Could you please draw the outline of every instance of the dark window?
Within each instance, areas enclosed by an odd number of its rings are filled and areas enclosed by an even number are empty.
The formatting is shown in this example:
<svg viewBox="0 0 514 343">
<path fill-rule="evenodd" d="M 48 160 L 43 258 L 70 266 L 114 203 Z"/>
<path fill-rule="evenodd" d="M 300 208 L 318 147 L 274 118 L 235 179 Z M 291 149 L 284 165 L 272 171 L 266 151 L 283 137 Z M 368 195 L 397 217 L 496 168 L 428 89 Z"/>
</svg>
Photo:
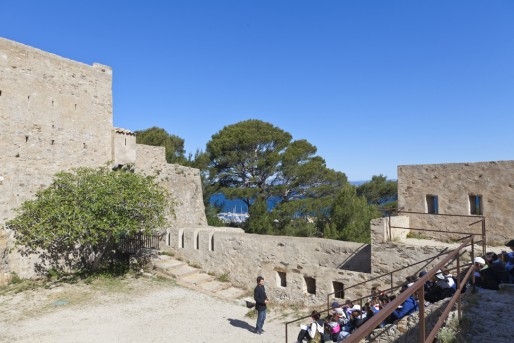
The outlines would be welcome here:
<svg viewBox="0 0 514 343">
<path fill-rule="evenodd" d="M 284 272 L 277 271 L 277 286 L 281 287 L 285 287 L 287 286 L 286 273 Z"/>
<path fill-rule="evenodd" d="M 426 195 L 426 201 L 427 213 L 432 214 L 438 214 L 438 196 L 434 195 Z"/>
<path fill-rule="evenodd" d="M 344 284 L 340 282 L 334 281 L 331 283 L 333 284 L 334 296 L 334 297 L 342 299 L 344 298 Z"/>
<path fill-rule="evenodd" d="M 470 214 L 475 215 L 482 215 L 483 213 L 482 196 L 480 195 L 476 195 L 470 194 L 469 197 L 470 210 Z"/>
<path fill-rule="evenodd" d="M 316 294 L 316 279 L 315 279 L 311 277 L 304 277 L 305 285 L 305 291 L 309 294 Z"/>
</svg>

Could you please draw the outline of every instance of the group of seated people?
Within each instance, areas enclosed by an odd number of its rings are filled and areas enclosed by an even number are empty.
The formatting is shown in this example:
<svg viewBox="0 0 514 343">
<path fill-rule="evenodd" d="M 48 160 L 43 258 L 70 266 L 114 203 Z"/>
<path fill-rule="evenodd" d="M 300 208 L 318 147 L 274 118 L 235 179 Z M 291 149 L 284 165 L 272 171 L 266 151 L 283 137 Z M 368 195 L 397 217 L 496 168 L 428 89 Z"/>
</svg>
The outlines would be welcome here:
<svg viewBox="0 0 514 343">
<path fill-rule="evenodd" d="M 342 342 L 354 331 L 389 303 L 397 297 L 393 295 L 388 295 L 380 291 L 377 287 L 373 287 L 368 301 L 362 306 L 355 304 L 350 300 L 346 300 L 345 304 L 341 306 L 337 301 L 333 302 L 327 316 L 324 319 L 318 311 L 311 312 L 311 323 L 302 326 L 296 342 Z M 514 239 L 505 244 L 513 251 L 508 253 L 504 251 L 499 254 L 492 252 L 487 253 L 484 257 L 476 257 L 473 262 L 475 285 L 487 289 L 499 289 L 499 284 L 506 283 L 514 283 Z M 452 296 L 456 292 L 457 281 L 447 268 L 436 272 L 433 277 L 424 284 L 423 291 L 426 306 Z M 418 296 L 417 292 L 410 296 L 381 323 L 380 327 L 394 322 L 418 310 Z M 401 287 L 400 292 L 404 291 L 411 286 L 420 278 L 427 274 L 422 270 L 417 276 L 409 276 Z"/>
<path fill-rule="evenodd" d="M 362 306 L 355 304 L 350 300 L 346 300 L 345 304 L 342 306 L 335 300 L 331 305 L 331 309 L 324 319 L 316 310 L 311 313 L 311 323 L 305 325 L 301 325 L 301 329 L 298 335 L 297 342 L 303 342 L 304 340 L 308 342 L 341 342 L 351 335 L 352 332 L 363 324 L 372 317 L 392 300 L 396 297 L 394 296 L 388 296 L 374 287 L 371 294 L 369 301 Z M 380 326 L 391 323 L 417 310 L 417 301 L 414 296 L 410 296 L 407 300 L 392 313 Z"/>
<path fill-rule="evenodd" d="M 512 250 L 509 252 L 503 251 L 498 254 L 489 251 L 484 257 L 476 257 L 474 260 L 474 269 L 475 285 L 484 289 L 499 290 L 499 284 L 510 284 L 514 283 L 514 240 L 511 240 L 505 245 Z"/>
</svg>

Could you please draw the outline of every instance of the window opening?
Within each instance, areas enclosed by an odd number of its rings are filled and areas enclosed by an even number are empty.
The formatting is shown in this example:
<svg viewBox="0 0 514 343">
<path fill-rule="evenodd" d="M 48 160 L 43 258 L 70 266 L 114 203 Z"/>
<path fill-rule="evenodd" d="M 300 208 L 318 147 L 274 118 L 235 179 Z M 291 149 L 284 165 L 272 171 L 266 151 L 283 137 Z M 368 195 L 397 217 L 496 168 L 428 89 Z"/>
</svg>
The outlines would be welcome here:
<svg viewBox="0 0 514 343">
<path fill-rule="evenodd" d="M 28 142 L 29 136 L 27 135 L 25 135 L 25 142 Z"/>
<path fill-rule="evenodd" d="M 332 283 L 334 293 L 334 297 L 342 299 L 344 299 L 344 284 L 340 282 L 334 281 Z"/>
<path fill-rule="evenodd" d="M 182 230 L 179 234 L 180 238 L 179 243 L 180 241 L 179 245 L 180 244 L 179 248 L 184 248 L 185 244 L 184 244 L 185 242 L 184 233 Z"/>
<path fill-rule="evenodd" d="M 280 287 L 286 287 L 287 285 L 286 273 L 285 272 L 277 271 L 277 286 Z"/>
<path fill-rule="evenodd" d="M 214 251 L 214 235 L 212 235 L 210 239 L 210 244 L 209 249 L 210 251 Z"/>
<path fill-rule="evenodd" d="M 195 250 L 196 248 L 198 251 L 199 248 L 200 239 L 199 241 L 199 235 L 200 234 L 196 233 L 195 246 Z"/>
<path fill-rule="evenodd" d="M 51 140 L 51 145 L 54 145 L 55 141 L 56 140 Z"/>
<path fill-rule="evenodd" d="M 482 201 L 482 197 L 483 196 L 479 195 L 470 194 L 469 196 L 470 214 L 475 215 L 481 215 L 483 214 Z"/>
<path fill-rule="evenodd" d="M 438 196 L 436 195 L 426 195 L 426 203 L 427 213 L 430 214 L 438 214 Z"/>
<path fill-rule="evenodd" d="M 166 245 L 169 246 L 171 245 L 171 234 L 172 233 L 168 232 L 166 238 Z"/>
<path fill-rule="evenodd" d="M 304 290 L 309 294 L 316 294 L 316 279 L 313 279 L 315 278 L 305 276 L 304 278 L 305 288 Z"/>
</svg>

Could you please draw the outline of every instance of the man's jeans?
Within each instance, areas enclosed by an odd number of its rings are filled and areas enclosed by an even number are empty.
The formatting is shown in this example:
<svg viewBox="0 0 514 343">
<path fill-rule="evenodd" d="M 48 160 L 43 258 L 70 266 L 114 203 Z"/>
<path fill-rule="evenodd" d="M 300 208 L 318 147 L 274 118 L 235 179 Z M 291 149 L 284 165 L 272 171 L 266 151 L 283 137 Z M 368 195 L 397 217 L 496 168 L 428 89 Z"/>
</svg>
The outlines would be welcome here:
<svg viewBox="0 0 514 343">
<path fill-rule="evenodd" d="M 258 332 L 262 331 L 264 322 L 266 318 L 266 309 L 262 309 L 264 310 L 258 310 L 258 313 L 256 327 L 256 331 Z"/>
</svg>

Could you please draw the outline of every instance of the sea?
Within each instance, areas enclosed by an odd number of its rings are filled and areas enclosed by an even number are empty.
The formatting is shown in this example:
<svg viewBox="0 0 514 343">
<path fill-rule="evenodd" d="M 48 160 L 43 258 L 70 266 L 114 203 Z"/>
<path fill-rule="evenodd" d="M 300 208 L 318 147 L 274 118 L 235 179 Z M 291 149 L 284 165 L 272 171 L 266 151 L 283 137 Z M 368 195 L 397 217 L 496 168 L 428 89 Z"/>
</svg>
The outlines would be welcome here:
<svg viewBox="0 0 514 343">
<path fill-rule="evenodd" d="M 221 212 L 244 213 L 248 213 L 248 208 L 245 202 L 239 199 L 227 199 L 222 193 L 218 193 L 211 196 L 210 200 L 210 204 L 214 206 L 222 206 Z M 279 201 L 279 197 L 273 197 L 270 199 L 268 199 L 267 203 L 268 211 L 271 211 L 276 205 Z M 351 185 L 358 186 L 369 181 L 350 181 Z"/>
</svg>

